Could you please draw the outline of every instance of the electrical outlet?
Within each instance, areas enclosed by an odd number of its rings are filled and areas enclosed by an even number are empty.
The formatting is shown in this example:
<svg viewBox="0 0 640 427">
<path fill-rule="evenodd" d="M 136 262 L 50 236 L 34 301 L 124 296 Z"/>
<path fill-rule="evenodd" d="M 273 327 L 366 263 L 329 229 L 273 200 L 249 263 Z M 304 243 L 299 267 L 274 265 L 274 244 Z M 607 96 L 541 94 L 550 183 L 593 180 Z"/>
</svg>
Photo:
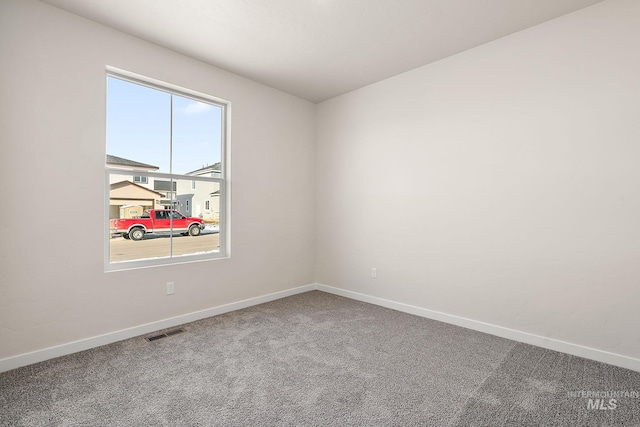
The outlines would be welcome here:
<svg viewBox="0 0 640 427">
<path fill-rule="evenodd" d="M 377 269 L 374 267 L 375 268 L 371 268 L 371 276 L 372 278 L 376 278 L 377 276 Z"/>
<path fill-rule="evenodd" d="M 174 294 L 175 291 L 174 284 L 175 286 L 174 282 L 168 282 L 167 281 L 166 286 L 167 295 L 171 295 Z"/>
</svg>

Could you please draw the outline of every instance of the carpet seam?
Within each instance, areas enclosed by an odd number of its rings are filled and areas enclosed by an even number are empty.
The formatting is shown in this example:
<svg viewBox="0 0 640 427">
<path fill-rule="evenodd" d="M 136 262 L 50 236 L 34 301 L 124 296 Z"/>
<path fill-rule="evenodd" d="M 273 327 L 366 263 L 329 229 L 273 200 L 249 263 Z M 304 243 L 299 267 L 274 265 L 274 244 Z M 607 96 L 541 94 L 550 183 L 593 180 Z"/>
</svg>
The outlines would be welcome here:
<svg viewBox="0 0 640 427">
<path fill-rule="evenodd" d="M 494 369 L 488 372 L 487 374 L 474 390 L 469 394 L 461 408 L 457 411 L 448 424 L 448 427 L 452 427 L 456 425 L 461 415 L 467 406 L 470 400 L 476 397 L 477 394 L 483 387 L 488 380 L 490 378 L 496 373 L 502 364 L 506 359 L 515 349 L 515 348 L 522 343 L 514 342 L 513 346 L 507 351 L 496 365 Z"/>
</svg>

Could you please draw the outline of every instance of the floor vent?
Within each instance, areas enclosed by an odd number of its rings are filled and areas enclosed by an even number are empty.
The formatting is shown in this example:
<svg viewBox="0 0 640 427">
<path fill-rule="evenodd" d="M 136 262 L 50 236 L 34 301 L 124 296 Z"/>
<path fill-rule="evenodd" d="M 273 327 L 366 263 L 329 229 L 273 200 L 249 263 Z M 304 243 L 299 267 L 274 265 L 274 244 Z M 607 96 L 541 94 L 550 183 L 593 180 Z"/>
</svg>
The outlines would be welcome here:
<svg viewBox="0 0 640 427">
<path fill-rule="evenodd" d="M 164 338 L 181 333 L 185 332 L 185 329 L 174 329 L 161 334 L 145 338 L 149 342 Z"/>
</svg>

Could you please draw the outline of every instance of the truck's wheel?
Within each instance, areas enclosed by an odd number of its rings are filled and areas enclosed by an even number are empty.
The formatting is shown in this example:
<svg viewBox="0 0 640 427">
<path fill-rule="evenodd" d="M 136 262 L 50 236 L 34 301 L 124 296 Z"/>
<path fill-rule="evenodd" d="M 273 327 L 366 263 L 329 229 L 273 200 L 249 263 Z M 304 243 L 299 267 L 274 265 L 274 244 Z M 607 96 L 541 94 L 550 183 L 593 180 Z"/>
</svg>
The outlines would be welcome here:
<svg viewBox="0 0 640 427">
<path fill-rule="evenodd" d="M 130 239 L 135 241 L 139 241 L 143 239 L 145 233 L 144 229 L 140 228 L 141 227 L 137 227 L 133 229 L 132 229 L 129 234 Z"/>
<path fill-rule="evenodd" d="M 201 231 L 200 227 L 196 224 L 194 224 L 189 227 L 189 235 L 193 236 L 197 236 L 199 235 Z"/>
</svg>

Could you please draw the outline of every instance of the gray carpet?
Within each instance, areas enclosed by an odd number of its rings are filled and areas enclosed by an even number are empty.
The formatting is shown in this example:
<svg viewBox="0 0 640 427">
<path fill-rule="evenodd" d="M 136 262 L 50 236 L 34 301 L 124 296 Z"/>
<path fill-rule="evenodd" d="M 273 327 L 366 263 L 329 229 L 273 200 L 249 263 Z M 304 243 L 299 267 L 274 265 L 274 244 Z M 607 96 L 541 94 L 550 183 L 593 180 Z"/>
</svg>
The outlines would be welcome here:
<svg viewBox="0 0 640 427">
<path fill-rule="evenodd" d="M 509 352 L 500 365 L 485 381 L 466 404 L 455 425 L 464 426 L 640 426 L 640 373 L 524 344 L 518 344 Z M 588 398 L 589 392 L 599 394 Z M 621 392 L 619 397 L 613 392 Z"/>
<path fill-rule="evenodd" d="M 316 291 L 183 325 L 187 332 L 150 342 L 139 337 L 0 374 L 0 426 L 120 426 L 375 425 L 475 426 L 504 425 L 640 425 L 640 398 L 617 399 L 616 410 L 588 409 L 586 398 L 569 396 L 570 391 L 640 390 L 640 373 L 594 362 Z"/>
</svg>

